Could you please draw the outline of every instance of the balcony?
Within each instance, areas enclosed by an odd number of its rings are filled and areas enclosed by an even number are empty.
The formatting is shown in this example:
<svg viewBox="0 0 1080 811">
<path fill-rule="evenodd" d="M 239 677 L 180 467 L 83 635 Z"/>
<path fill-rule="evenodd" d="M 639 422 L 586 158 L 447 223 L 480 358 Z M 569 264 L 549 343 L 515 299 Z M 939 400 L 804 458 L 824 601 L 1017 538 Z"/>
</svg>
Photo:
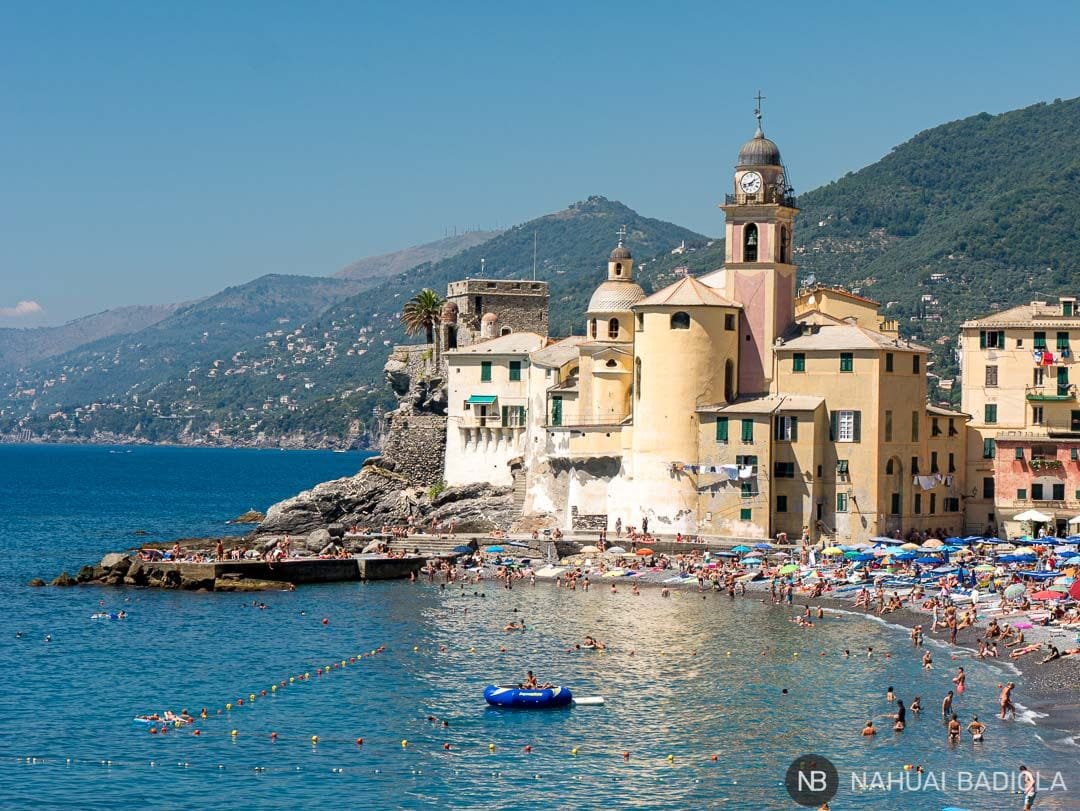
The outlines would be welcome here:
<svg viewBox="0 0 1080 811">
<path fill-rule="evenodd" d="M 552 414 L 545 426 L 546 428 L 555 430 L 564 429 L 599 428 L 620 426 L 629 420 L 630 414 L 586 415 L 569 415 L 563 414 L 556 420 Z"/>
<path fill-rule="evenodd" d="M 1076 402 L 1077 384 L 1069 384 L 1064 386 L 1056 386 L 1052 385 L 1040 387 L 1030 386 L 1025 386 L 1025 395 L 1028 402 Z"/>
<path fill-rule="evenodd" d="M 752 194 L 738 193 L 725 195 L 725 205 L 753 205 L 776 204 L 792 208 L 797 208 L 797 197 L 787 193 L 766 193 L 767 189 L 763 188 L 759 192 Z"/>
</svg>

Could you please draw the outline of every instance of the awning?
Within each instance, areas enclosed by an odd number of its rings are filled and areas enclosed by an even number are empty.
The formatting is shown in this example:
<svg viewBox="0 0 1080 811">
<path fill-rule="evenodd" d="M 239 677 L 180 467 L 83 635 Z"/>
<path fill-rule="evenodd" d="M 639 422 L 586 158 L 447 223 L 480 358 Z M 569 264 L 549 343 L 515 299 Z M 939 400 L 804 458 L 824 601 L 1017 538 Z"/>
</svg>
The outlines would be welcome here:
<svg viewBox="0 0 1080 811">
<path fill-rule="evenodd" d="M 466 402 L 472 405 L 490 405 L 496 403 L 497 395 L 478 395 L 474 394 L 469 397 Z"/>
</svg>

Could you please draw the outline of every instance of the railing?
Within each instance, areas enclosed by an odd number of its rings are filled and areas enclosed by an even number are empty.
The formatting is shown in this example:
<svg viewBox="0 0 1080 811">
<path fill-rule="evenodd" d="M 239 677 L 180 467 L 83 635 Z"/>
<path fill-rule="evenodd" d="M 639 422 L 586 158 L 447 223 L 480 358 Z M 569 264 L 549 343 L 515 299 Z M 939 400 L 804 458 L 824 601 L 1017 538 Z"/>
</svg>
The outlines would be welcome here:
<svg viewBox="0 0 1080 811">
<path fill-rule="evenodd" d="M 459 427 L 464 429 L 479 428 L 526 428 L 525 422 L 517 419 L 510 419 L 504 424 L 500 416 L 488 416 L 484 417 L 463 417 L 458 421 Z"/>
<path fill-rule="evenodd" d="M 619 425 L 628 418 L 630 414 L 590 415 L 568 415 L 563 413 L 558 423 L 549 420 L 544 427 L 551 428 L 572 428 L 606 426 L 614 426 Z"/>
<path fill-rule="evenodd" d="M 1077 388 L 1076 384 L 1068 384 L 1064 386 L 1056 386 L 1052 384 L 1044 386 L 1025 386 L 1025 396 L 1028 401 L 1046 401 L 1050 402 L 1059 401 L 1072 401 L 1076 400 Z"/>
<path fill-rule="evenodd" d="M 797 197 L 789 194 L 766 194 L 763 189 L 755 194 L 738 193 L 725 195 L 725 205 L 746 205 L 777 204 L 797 209 Z"/>
</svg>

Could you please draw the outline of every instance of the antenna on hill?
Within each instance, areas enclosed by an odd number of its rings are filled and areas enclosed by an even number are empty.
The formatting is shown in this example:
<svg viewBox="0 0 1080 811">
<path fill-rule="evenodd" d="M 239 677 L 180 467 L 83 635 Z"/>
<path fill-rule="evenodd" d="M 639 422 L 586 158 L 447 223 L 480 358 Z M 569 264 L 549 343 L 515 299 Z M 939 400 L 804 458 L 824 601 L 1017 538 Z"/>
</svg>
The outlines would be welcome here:
<svg viewBox="0 0 1080 811">
<path fill-rule="evenodd" d="M 537 231 L 534 230 L 534 248 L 533 255 L 532 276 L 532 280 L 535 281 L 536 279 L 537 251 L 537 244 L 538 236 Z"/>
<path fill-rule="evenodd" d="M 486 259 L 482 258 L 480 260 L 480 277 L 482 278 L 484 277 L 485 263 Z"/>
</svg>

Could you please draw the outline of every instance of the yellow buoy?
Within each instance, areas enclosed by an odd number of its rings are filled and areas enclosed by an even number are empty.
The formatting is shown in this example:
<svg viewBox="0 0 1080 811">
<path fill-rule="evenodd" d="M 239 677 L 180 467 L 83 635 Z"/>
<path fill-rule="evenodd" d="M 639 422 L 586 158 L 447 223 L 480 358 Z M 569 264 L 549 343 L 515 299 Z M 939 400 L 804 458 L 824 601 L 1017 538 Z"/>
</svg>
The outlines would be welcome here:
<svg viewBox="0 0 1080 811">
<path fill-rule="evenodd" d="M 311 737 L 311 741 L 313 744 L 317 744 L 319 739 L 317 735 L 312 735 Z"/>
<path fill-rule="evenodd" d="M 403 748 L 408 746 L 408 741 L 403 739 L 401 742 L 401 745 Z"/>
<path fill-rule="evenodd" d="M 235 729 L 233 729 L 230 734 L 231 734 L 232 737 L 236 737 L 238 733 L 239 732 Z"/>
<path fill-rule="evenodd" d="M 576 747 L 571 749 L 571 755 L 572 755 L 576 756 L 578 753 L 578 747 L 577 749 Z"/>
</svg>

